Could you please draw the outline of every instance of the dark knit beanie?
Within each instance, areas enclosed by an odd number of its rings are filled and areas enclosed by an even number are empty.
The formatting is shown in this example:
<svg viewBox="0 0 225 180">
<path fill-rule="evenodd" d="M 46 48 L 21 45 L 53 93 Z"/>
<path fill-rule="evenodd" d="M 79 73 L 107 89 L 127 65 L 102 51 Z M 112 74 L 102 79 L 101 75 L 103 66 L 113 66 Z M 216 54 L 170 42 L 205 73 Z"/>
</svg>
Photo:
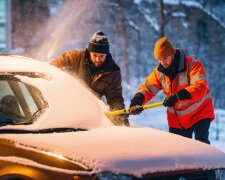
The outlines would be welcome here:
<svg viewBox="0 0 225 180">
<path fill-rule="evenodd" d="M 176 51 L 175 50 L 175 49 L 169 40 L 165 37 L 162 37 L 164 38 L 160 38 L 155 44 L 154 53 L 156 59 L 164 58 L 168 56 L 174 55 Z"/>
<path fill-rule="evenodd" d="M 109 42 L 105 33 L 101 31 L 97 31 L 91 38 L 88 44 L 88 47 L 87 48 L 89 52 L 94 52 L 99 53 L 106 54 L 110 53 L 109 48 Z"/>
</svg>

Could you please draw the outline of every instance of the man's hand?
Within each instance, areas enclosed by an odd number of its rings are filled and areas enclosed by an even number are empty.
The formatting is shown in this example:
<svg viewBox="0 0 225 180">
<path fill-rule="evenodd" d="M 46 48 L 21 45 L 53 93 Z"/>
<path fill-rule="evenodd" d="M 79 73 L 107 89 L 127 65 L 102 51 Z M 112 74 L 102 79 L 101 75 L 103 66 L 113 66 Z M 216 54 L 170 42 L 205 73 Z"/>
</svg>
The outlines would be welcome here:
<svg viewBox="0 0 225 180">
<path fill-rule="evenodd" d="M 139 114 L 144 110 L 143 107 L 144 106 L 136 105 L 134 106 L 133 106 L 129 109 L 129 113 L 134 115 L 138 115 Z"/>
<path fill-rule="evenodd" d="M 189 92 L 185 89 L 182 89 L 176 93 L 170 95 L 166 97 L 163 103 L 164 106 L 166 107 L 170 107 L 174 106 L 177 101 L 178 103 L 178 100 L 182 100 L 191 99 L 191 96 Z"/>
<path fill-rule="evenodd" d="M 141 113 L 144 109 L 143 109 L 142 105 L 144 101 L 144 96 L 143 94 L 139 92 L 140 93 L 136 93 L 134 97 L 132 99 L 130 105 L 129 114 L 137 115 Z"/>
<path fill-rule="evenodd" d="M 168 96 L 164 99 L 163 104 L 165 107 L 170 107 L 174 106 L 177 101 L 178 101 L 178 97 L 176 93 L 172 94 Z"/>
<path fill-rule="evenodd" d="M 180 100 L 191 99 L 191 95 L 186 89 L 183 89 L 179 90 L 177 94 L 179 99 Z"/>
</svg>

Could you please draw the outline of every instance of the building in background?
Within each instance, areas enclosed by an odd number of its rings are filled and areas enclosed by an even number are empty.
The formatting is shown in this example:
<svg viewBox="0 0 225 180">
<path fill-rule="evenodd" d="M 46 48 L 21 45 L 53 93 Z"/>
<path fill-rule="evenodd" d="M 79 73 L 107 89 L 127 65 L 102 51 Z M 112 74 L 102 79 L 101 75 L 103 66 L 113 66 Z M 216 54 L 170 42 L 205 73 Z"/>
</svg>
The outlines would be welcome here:
<svg viewBox="0 0 225 180">
<path fill-rule="evenodd" d="M 11 39 L 10 27 L 11 23 L 10 18 L 10 7 L 11 1 L 9 0 L 0 0 L 0 52 L 2 53 L 6 52 L 10 49 Z"/>
<path fill-rule="evenodd" d="M 48 20 L 50 16 L 57 14 L 59 6 L 62 6 L 63 0 L 0 0 L 0 53 L 16 53 L 21 54 L 36 45 L 37 42 L 34 35 L 40 31 L 44 28 L 44 23 Z"/>
</svg>

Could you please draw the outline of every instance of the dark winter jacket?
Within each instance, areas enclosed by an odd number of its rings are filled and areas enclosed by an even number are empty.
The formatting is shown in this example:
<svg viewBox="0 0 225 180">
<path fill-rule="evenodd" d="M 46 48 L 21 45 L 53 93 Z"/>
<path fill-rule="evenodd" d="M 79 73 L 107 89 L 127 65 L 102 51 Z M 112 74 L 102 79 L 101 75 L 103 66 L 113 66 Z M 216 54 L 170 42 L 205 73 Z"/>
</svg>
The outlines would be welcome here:
<svg viewBox="0 0 225 180">
<path fill-rule="evenodd" d="M 121 76 L 120 69 L 117 65 L 112 58 L 111 54 L 108 54 L 105 61 L 100 67 L 96 67 L 90 60 L 90 56 L 87 50 L 82 50 L 80 51 L 74 50 L 63 54 L 51 62 L 51 64 L 57 67 L 70 72 L 77 75 L 81 79 L 90 87 L 97 96 L 101 97 L 105 95 L 108 104 L 112 110 L 124 109 L 124 100 L 122 96 Z"/>
</svg>

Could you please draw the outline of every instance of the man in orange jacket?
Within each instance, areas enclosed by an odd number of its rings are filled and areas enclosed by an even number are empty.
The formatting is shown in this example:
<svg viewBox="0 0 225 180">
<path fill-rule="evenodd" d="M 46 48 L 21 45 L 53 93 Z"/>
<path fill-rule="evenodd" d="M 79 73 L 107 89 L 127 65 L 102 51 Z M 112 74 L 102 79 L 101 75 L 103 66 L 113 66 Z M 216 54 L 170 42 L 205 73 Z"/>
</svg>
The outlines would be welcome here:
<svg viewBox="0 0 225 180">
<path fill-rule="evenodd" d="M 163 37 L 158 40 L 155 44 L 154 53 L 155 57 L 159 62 L 159 64 L 140 86 L 137 93 L 136 93 L 131 101 L 130 108 L 130 114 L 140 114 L 143 110 L 142 105 L 146 103 L 150 100 L 162 89 L 166 96 L 163 104 L 167 109 L 167 116 L 169 128 L 169 132 L 177 134 L 185 137 L 192 138 L 192 134 L 195 133 L 195 139 L 205 143 L 210 144 L 208 137 L 210 124 L 214 117 L 214 111 L 212 99 L 206 78 L 206 73 L 200 61 L 185 55 L 183 51 L 179 49 L 175 49 L 167 38 Z"/>
</svg>

